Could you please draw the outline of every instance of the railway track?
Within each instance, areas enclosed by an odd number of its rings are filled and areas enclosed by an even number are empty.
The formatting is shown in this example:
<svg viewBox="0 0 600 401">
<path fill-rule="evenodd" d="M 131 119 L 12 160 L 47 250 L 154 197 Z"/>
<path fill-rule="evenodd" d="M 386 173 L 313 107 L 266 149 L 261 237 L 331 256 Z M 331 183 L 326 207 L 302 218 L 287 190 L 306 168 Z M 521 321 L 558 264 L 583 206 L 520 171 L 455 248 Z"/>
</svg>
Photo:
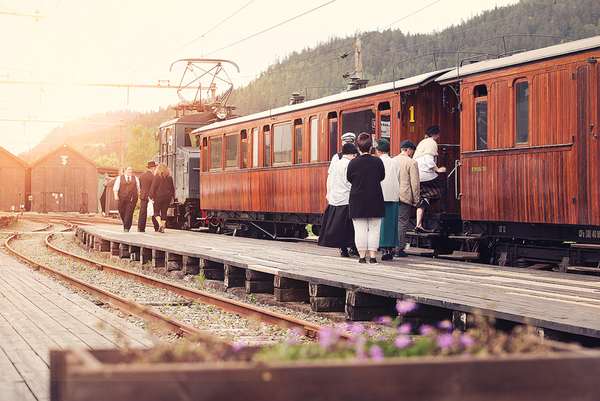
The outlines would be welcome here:
<svg viewBox="0 0 600 401">
<path fill-rule="evenodd" d="M 314 338 L 322 326 L 290 316 L 203 291 L 136 272 L 84 257 L 54 246 L 51 240 L 54 234 L 48 234 L 44 240 L 44 244 L 49 250 L 62 256 L 85 264 L 100 272 L 115 274 L 156 289 L 165 290 L 187 300 L 187 302 L 176 302 L 177 306 L 202 304 L 214 307 L 249 320 L 268 324 L 272 326 L 292 329 L 294 335 L 300 334 L 308 338 Z M 12 235 L 5 241 L 5 247 L 7 251 L 26 262 L 35 268 L 40 269 L 71 284 L 73 287 L 98 297 L 108 304 L 151 322 L 162 329 L 170 331 L 178 335 L 192 336 L 201 340 L 216 343 L 221 343 L 231 346 L 231 342 L 166 315 L 157 311 L 147 303 L 141 304 L 88 283 L 33 259 L 16 250 L 11 246 L 12 242 L 17 241 L 17 235 Z M 63 224 L 67 228 L 57 231 L 66 231 L 73 228 L 69 223 L 61 220 L 59 224 Z M 50 226 L 49 222 L 43 227 L 35 231 L 47 231 Z M 155 302 L 153 306 L 161 305 Z"/>
</svg>

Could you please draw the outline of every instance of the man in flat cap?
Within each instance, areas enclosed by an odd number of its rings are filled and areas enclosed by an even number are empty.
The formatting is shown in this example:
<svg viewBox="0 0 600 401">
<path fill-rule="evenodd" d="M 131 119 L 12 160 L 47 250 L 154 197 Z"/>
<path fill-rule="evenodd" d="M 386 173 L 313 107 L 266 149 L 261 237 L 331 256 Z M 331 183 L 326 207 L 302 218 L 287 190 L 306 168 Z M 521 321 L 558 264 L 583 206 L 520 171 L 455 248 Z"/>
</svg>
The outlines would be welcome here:
<svg viewBox="0 0 600 401">
<path fill-rule="evenodd" d="M 399 207 L 398 228 L 399 243 L 395 254 L 398 258 L 407 256 L 405 251 L 406 235 L 406 231 L 410 217 L 411 206 L 417 207 L 420 201 L 420 186 L 419 169 L 417 161 L 413 160 L 412 157 L 416 149 L 415 144 L 409 140 L 405 140 L 401 142 L 401 153 L 393 159 L 398 162 L 400 169 Z"/>
<path fill-rule="evenodd" d="M 154 172 L 156 169 L 156 164 L 153 160 L 148 162 L 147 166 L 148 170 L 139 177 L 141 189 L 140 200 L 140 206 L 138 224 L 138 232 L 145 232 L 146 225 L 147 221 L 148 203 L 148 194 L 154 178 Z M 155 231 L 158 231 L 159 226 L 153 212 L 151 218 Z"/>
</svg>

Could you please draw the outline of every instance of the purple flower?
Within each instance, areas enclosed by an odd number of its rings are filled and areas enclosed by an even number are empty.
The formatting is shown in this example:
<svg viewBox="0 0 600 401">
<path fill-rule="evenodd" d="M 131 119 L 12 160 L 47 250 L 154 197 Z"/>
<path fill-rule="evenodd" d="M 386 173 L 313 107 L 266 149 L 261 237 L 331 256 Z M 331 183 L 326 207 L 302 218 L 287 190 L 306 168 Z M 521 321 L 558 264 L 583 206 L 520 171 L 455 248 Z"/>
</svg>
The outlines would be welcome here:
<svg viewBox="0 0 600 401">
<path fill-rule="evenodd" d="M 419 333 L 424 336 L 427 336 L 433 333 L 434 329 L 432 326 L 428 325 L 421 325 L 419 329 Z"/>
<path fill-rule="evenodd" d="M 466 334 L 462 334 L 460 337 L 460 341 L 462 345 L 468 348 L 473 347 L 475 343 L 473 339 L 468 335 Z"/>
<path fill-rule="evenodd" d="M 412 328 L 411 324 L 409 323 L 404 323 L 397 328 L 398 333 L 401 334 L 406 335 L 410 333 Z"/>
<path fill-rule="evenodd" d="M 448 320 L 444 320 L 439 322 L 438 321 L 437 327 L 444 330 L 452 330 L 453 328 L 453 327 L 452 323 Z"/>
<path fill-rule="evenodd" d="M 376 319 L 375 322 L 378 323 L 386 325 L 390 325 L 392 322 L 392 318 L 388 316 L 381 316 Z"/>
<path fill-rule="evenodd" d="M 405 314 L 410 312 L 414 310 L 418 307 L 417 303 L 411 299 L 404 299 L 406 300 L 399 301 L 396 305 L 396 310 L 401 314 Z"/>
<path fill-rule="evenodd" d="M 243 340 L 239 340 L 232 345 L 232 350 L 236 352 L 244 348 L 245 346 L 245 341 Z"/>
<path fill-rule="evenodd" d="M 361 335 L 365 330 L 365 328 L 363 324 L 352 322 L 349 329 L 353 334 Z"/>
<path fill-rule="evenodd" d="M 358 337 L 356 340 L 355 347 L 356 357 L 357 359 L 361 359 L 365 358 L 364 347 L 367 341 L 368 340 L 364 337 Z"/>
<path fill-rule="evenodd" d="M 336 341 L 339 336 L 339 334 L 334 330 L 330 328 L 326 327 L 325 327 L 318 332 L 318 339 L 320 347 L 326 349 L 330 347 Z"/>
<path fill-rule="evenodd" d="M 409 345 L 411 342 L 410 338 L 408 336 L 404 335 L 400 335 L 395 338 L 394 341 L 395 346 L 399 349 L 402 349 Z"/>
<path fill-rule="evenodd" d="M 454 342 L 454 340 L 451 333 L 446 333 L 444 334 L 440 334 L 437 338 L 437 342 L 438 346 L 442 349 L 446 349 L 452 346 Z"/>
<path fill-rule="evenodd" d="M 373 360 L 377 361 L 381 361 L 384 359 L 384 355 L 383 351 L 379 346 L 375 345 L 374 345 L 370 348 L 369 353 L 370 355 Z"/>
</svg>

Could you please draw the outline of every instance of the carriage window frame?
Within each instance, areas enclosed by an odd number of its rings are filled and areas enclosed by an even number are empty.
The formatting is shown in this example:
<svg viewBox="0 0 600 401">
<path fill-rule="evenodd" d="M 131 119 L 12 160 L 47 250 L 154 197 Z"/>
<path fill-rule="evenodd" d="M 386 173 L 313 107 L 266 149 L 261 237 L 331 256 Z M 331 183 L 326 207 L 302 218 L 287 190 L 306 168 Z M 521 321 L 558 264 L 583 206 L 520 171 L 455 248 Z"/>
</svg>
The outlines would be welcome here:
<svg viewBox="0 0 600 401">
<path fill-rule="evenodd" d="M 475 140 L 476 150 L 488 150 L 488 105 L 487 97 L 485 97 L 475 103 Z"/>
<path fill-rule="evenodd" d="M 519 79 L 514 82 L 514 97 L 515 123 L 514 127 L 515 131 L 515 142 L 517 146 L 525 146 L 529 144 L 530 138 L 529 127 L 531 106 L 530 108 L 530 85 L 528 80 L 523 78 L 524 79 Z M 522 88 L 525 84 L 526 88 Z"/>
<path fill-rule="evenodd" d="M 302 160 L 303 156 L 303 120 L 300 118 L 294 121 L 293 133 L 295 146 L 294 149 L 294 164 L 300 164 L 304 161 Z"/>
<path fill-rule="evenodd" d="M 257 128 L 253 128 L 252 131 L 252 135 L 251 139 L 252 143 L 252 168 L 258 167 L 259 165 L 259 129 Z"/>
<path fill-rule="evenodd" d="M 224 135 L 224 167 L 226 170 L 239 168 L 240 144 L 240 133 L 233 133 Z"/>
<path fill-rule="evenodd" d="M 199 136 L 197 136 L 198 143 L 199 142 L 200 142 L 202 146 L 201 145 L 200 149 L 202 153 L 202 171 L 205 172 L 209 171 L 208 168 L 208 140 L 205 136 L 201 141 Z"/>
<path fill-rule="evenodd" d="M 223 137 L 221 136 L 210 137 L 209 144 L 210 144 L 209 149 L 209 158 L 210 160 L 208 165 L 209 167 L 209 171 L 218 170 L 223 170 Z"/>
<path fill-rule="evenodd" d="M 271 164 L 271 135 L 270 128 L 267 124 L 263 128 L 263 135 L 264 141 L 263 152 L 264 150 L 263 159 L 263 167 L 269 167 Z"/>
<path fill-rule="evenodd" d="M 338 121 L 338 115 L 336 111 L 328 113 L 328 117 L 329 143 L 329 151 L 328 160 L 332 159 L 334 155 L 338 152 L 338 136 L 339 138 L 338 132 L 339 128 Z"/>
<path fill-rule="evenodd" d="M 272 134 L 273 145 L 272 143 L 273 154 L 272 165 L 282 165 L 293 164 L 294 160 L 294 127 L 291 121 L 281 124 L 273 125 Z"/>
<path fill-rule="evenodd" d="M 315 116 L 310 118 L 309 128 L 310 142 L 310 162 L 318 162 L 318 124 L 319 120 L 317 116 Z"/>
</svg>

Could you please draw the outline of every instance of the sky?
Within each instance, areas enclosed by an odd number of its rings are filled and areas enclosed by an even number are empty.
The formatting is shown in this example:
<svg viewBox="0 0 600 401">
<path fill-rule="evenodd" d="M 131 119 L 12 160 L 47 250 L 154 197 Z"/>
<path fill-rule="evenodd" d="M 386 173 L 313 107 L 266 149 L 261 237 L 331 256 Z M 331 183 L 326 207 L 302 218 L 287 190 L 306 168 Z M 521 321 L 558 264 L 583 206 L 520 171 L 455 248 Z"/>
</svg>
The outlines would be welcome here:
<svg viewBox="0 0 600 401">
<path fill-rule="evenodd" d="M 160 80 L 174 86 L 181 82 L 185 63 L 175 61 L 191 58 L 229 59 L 240 67 L 239 73 L 231 64 L 224 64 L 226 75 L 236 87 L 245 86 L 278 60 L 295 51 L 312 48 L 334 36 L 345 38 L 373 30 L 399 29 L 406 33 L 431 33 L 470 19 L 483 11 L 514 3 L 518 0 L 426 0 L 422 2 L 403 0 L 376 0 L 369 2 L 354 0 L 236 0 L 218 1 L 196 0 L 43 0 L 0 0 L 0 145 L 16 155 L 35 146 L 54 128 L 66 122 L 90 115 L 128 109 L 144 113 L 177 104 L 179 100 L 175 89 L 120 88 L 105 86 L 84 86 L 79 84 L 104 84 L 157 85 Z M 38 10 L 41 18 L 30 17 Z"/>
</svg>

